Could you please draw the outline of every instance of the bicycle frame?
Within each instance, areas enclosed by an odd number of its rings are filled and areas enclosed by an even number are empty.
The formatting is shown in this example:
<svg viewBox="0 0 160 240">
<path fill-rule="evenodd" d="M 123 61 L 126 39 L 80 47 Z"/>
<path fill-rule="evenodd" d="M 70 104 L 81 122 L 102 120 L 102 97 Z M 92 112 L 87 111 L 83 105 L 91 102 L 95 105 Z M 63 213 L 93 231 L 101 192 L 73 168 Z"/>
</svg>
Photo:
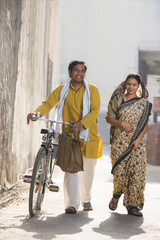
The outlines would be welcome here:
<svg viewBox="0 0 160 240">
<path fill-rule="evenodd" d="M 38 114 L 39 117 L 35 118 L 32 119 L 34 120 L 38 120 L 45 121 L 50 123 L 49 128 L 45 129 L 41 129 L 41 134 L 43 134 L 42 139 L 42 143 L 40 148 L 37 154 L 33 169 L 32 176 L 26 175 L 24 175 L 23 181 L 31 183 L 30 187 L 29 196 L 29 210 L 30 216 L 34 216 L 38 210 L 39 211 L 41 209 L 41 205 L 43 201 L 46 187 L 51 191 L 57 192 L 59 191 L 59 187 L 55 184 L 53 183 L 52 178 L 53 173 L 55 164 L 56 162 L 56 157 L 58 142 L 56 138 L 56 132 L 53 126 L 54 123 L 59 124 L 63 124 L 63 128 L 66 125 L 72 125 L 73 127 L 73 123 L 69 122 L 56 121 L 49 119 L 43 118 L 39 118 L 41 114 Z"/>
</svg>

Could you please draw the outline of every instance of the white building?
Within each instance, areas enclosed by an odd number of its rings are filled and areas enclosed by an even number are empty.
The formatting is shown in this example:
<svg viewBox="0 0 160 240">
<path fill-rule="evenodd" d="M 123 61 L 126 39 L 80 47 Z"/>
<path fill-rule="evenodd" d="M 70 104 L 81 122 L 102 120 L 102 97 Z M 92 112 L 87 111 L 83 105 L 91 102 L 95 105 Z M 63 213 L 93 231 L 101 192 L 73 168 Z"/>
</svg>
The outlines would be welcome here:
<svg viewBox="0 0 160 240">
<path fill-rule="evenodd" d="M 140 72 L 144 78 L 145 85 L 147 83 L 148 75 L 160 75 L 160 13 L 159 15 L 160 4 L 160 0 L 79 0 L 61 0 L 61 48 L 60 71 L 60 81 L 64 82 L 68 79 L 67 68 L 70 61 L 74 59 L 80 59 L 85 61 L 88 67 L 86 78 L 89 82 L 96 84 L 99 88 L 101 96 L 102 105 L 101 113 L 99 117 L 100 125 L 100 132 L 105 142 L 109 142 L 108 131 L 109 125 L 105 123 L 104 117 L 107 110 L 108 101 L 113 91 L 119 83 L 121 83 L 126 77 L 128 73 L 133 71 Z M 153 88 L 151 92 L 155 92 Z M 107 135 L 104 130 L 106 128 Z M 160 92 L 158 96 L 160 98 Z M 152 95 L 152 100 L 154 99 Z"/>
</svg>

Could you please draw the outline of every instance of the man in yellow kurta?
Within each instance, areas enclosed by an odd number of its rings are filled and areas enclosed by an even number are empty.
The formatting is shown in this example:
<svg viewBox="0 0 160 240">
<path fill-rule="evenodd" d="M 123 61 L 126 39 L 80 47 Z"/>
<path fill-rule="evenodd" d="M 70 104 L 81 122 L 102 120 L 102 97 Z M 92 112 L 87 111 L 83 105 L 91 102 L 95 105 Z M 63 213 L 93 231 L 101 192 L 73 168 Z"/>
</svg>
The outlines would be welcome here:
<svg viewBox="0 0 160 240">
<path fill-rule="evenodd" d="M 49 112 L 58 102 L 60 106 L 59 109 L 59 115 L 63 121 L 68 122 L 74 122 L 74 127 L 77 134 L 79 134 L 81 145 L 82 153 L 83 155 L 84 171 L 77 173 L 65 173 L 64 180 L 64 190 L 65 212 L 68 213 L 75 213 L 79 207 L 80 201 L 81 200 L 84 210 L 84 211 L 93 210 L 90 202 L 91 198 L 91 189 L 94 175 L 94 171 L 97 160 L 102 154 L 102 141 L 98 133 L 98 128 L 97 117 L 99 112 L 100 106 L 100 97 L 99 92 L 97 87 L 91 84 L 88 84 L 85 79 L 85 75 L 87 68 L 84 62 L 75 60 L 70 63 L 68 69 L 71 80 L 67 83 L 61 85 L 54 90 L 48 97 L 34 112 L 40 112 L 42 117 Z M 27 121 L 33 120 L 32 113 L 29 113 L 27 117 Z"/>
</svg>

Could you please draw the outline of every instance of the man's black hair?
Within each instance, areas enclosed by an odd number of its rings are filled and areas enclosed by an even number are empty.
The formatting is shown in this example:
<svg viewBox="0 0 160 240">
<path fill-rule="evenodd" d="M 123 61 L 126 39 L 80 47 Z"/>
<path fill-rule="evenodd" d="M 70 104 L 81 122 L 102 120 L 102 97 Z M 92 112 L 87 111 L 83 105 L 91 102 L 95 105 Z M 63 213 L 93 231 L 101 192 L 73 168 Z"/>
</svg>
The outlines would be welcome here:
<svg viewBox="0 0 160 240">
<path fill-rule="evenodd" d="M 72 72 L 74 66 L 78 65 L 76 64 L 80 64 L 84 65 L 85 69 L 86 72 L 87 68 L 87 67 L 84 61 L 77 60 L 73 60 L 75 61 L 72 61 L 69 63 L 68 70 Z"/>
</svg>

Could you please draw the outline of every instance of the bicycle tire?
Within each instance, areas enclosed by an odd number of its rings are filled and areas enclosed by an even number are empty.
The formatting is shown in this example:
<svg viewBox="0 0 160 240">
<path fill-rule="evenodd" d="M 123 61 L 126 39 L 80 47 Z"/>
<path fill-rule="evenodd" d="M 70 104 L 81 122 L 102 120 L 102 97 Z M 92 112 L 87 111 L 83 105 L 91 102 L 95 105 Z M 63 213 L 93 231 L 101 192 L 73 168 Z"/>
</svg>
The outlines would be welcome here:
<svg viewBox="0 0 160 240">
<path fill-rule="evenodd" d="M 41 208 L 41 205 L 43 201 L 45 192 L 45 171 L 47 155 L 47 151 L 45 147 L 41 147 L 38 152 L 36 158 L 33 169 L 32 175 L 30 188 L 29 195 L 29 213 L 31 217 L 35 215 Z"/>
</svg>

